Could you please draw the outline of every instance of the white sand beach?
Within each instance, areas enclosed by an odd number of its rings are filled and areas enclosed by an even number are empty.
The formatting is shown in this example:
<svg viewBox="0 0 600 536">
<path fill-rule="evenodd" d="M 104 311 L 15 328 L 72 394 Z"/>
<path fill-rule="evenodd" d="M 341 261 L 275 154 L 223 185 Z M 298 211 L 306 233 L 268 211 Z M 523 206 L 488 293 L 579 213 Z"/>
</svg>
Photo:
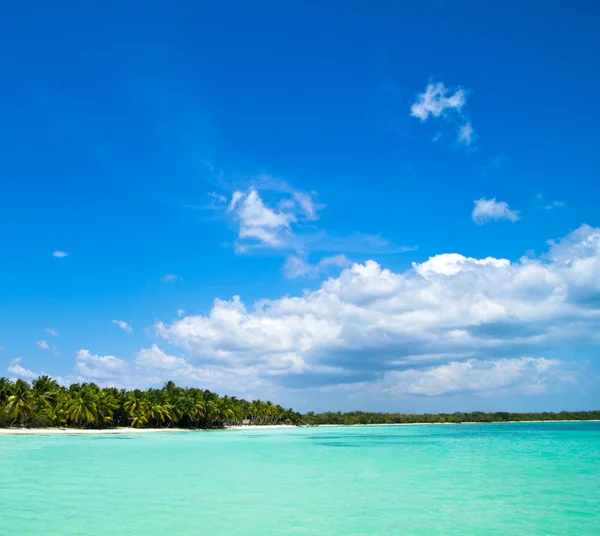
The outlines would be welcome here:
<svg viewBox="0 0 600 536">
<path fill-rule="evenodd" d="M 128 434 L 162 433 L 177 432 L 189 432 L 194 430 L 174 428 L 123 428 L 101 429 L 58 428 L 0 428 L 0 435 L 105 435 Z"/>
<path fill-rule="evenodd" d="M 141 428 L 121 427 L 119 428 L 97 429 L 61 428 L 0 428 L 0 435 L 106 435 L 129 434 L 164 433 L 183 432 L 204 432 L 204 429 L 162 428 Z M 293 425 L 241 425 L 227 427 L 223 429 L 213 429 L 216 430 L 246 430 L 297 428 Z"/>
</svg>

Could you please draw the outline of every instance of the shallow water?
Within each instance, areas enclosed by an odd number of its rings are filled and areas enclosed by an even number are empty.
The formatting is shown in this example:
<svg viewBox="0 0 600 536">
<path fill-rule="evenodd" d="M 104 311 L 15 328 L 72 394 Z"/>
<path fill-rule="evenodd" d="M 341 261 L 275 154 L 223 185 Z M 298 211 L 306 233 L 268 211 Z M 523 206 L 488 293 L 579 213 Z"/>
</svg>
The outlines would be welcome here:
<svg viewBox="0 0 600 536">
<path fill-rule="evenodd" d="M 336 427 L 105 436 L 0 436 L 0 535 L 200 535 L 221 536 L 316 535 L 320 536 L 381 535 L 454 535 L 485 536 L 600 535 L 600 423 L 515 424 L 381 427 Z"/>
</svg>

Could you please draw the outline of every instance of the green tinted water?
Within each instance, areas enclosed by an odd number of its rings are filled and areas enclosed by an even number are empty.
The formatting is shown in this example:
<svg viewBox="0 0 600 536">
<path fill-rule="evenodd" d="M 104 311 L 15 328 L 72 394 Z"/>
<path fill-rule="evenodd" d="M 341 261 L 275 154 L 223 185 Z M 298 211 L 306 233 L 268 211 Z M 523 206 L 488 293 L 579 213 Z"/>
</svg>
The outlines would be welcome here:
<svg viewBox="0 0 600 536">
<path fill-rule="evenodd" d="M 0 535 L 201 535 L 221 536 L 316 535 L 470 535 L 537 535 L 600 535 L 600 423 L 528 424 L 287 429 L 108 436 L 0 436 Z"/>
</svg>

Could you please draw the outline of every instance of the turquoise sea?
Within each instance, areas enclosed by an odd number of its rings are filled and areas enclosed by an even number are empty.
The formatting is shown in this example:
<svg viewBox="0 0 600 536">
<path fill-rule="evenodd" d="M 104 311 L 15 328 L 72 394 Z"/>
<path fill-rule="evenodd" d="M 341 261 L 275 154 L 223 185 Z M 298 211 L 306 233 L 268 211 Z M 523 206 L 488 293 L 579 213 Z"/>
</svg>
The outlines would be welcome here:
<svg viewBox="0 0 600 536">
<path fill-rule="evenodd" d="M 228 536 L 308 535 L 323 536 L 379 535 L 499 535 L 564 535 L 573 536 L 600 535 L 600 423 L 573 423 L 372 427 L 334 427 L 99 436 L 0 436 L 0 535 L 195 535 Z"/>
</svg>

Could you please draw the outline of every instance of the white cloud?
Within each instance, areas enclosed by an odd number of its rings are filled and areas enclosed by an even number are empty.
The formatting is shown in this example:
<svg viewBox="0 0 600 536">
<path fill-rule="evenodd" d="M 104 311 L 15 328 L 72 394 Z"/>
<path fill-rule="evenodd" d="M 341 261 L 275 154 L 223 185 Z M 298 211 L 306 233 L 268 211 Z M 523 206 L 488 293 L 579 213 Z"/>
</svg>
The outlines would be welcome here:
<svg viewBox="0 0 600 536">
<path fill-rule="evenodd" d="M 46 328 L 44 331 L 49 334 L 53 336 L 59 336 L 59 333 L 55 330 L 51 328 Z"/>
<path fill-rule="evenodd" d="M 420 374 L 423 379 L 422 393 L 453 392 L 459 389 L 478 391 L 472 385 L 496 382 L 499 390 L 504 384 L 496 378 L 515 368 L 516 385 L 535 385 L 535 369 L 545 376 L 570 367 L 551 360 L 522 358 L 574 343 L 600 346 L 600 229 L 583 226 L 561 240 L 552 244 L 548 253 L 538 258 L 524 258 L 516 262 L 492 257 L 477 259 L 456 254 L 436 255 L 404 272 L 395 273 L 372 261 L 346 268 L 338 277 L 326 280 L 315 291 L 306 291 L 300 296 L 258 301 L 250 309 L 236 296 L 230 301 L 216 299 L 210 314 L 191 316 L 156 325 L 157 335 L 211 366 L 242 368 L 254 371 L 258 379 L 281 385 L 318 385 L 322 382 L 342 384 L 352 381 L 374 382 L 394 378 L 406 389 L 417 393 L 415 378 Z M 461 371 L 468 377 L 470 388 L 448 381 Z M 405 375 L 385 376 L 392 371 Z"/>
<path fill-rule="evenodd" d="M 477 259 L 454 253 L 452 254 L 442 254 L 430 257 L 428 261 L 420 264 L 412 262 L 413 267 L 424 279 L 437 275 L 454 275 L 469 270 L 488 265 L 500 268 L 510 266 L 510 261 L 506 259 L 498 259 L 490 257 L 483 259 Z"/>
<path fill-rule="evenodd" d="M 124 388 L 135 388 L 155 386 L 161 386 L 167 381 L 175 381 L 178 385 L 194 386 L 243 395 L 250 390 L 265 386 L 266 382 L 259 378 L 254 367 L 225 367 L 217 365 L 211 365 L 200 367 L 193 365 L 183 358 L 169 355 L 155 344 L 148 348 L 142 348 L 134 357 L 132 362 L 112 356 L 102 356 L 91 354 L 88 350 L 82 349 L 76 354 L 75 375 L 68 377 L 66 381 L 94 382 L 100 385 Z"/>
<path fill-rule="evenodd" d="M 482 198 L 474 201 L 475 206 L 472 212 L 472 219 L 477 224 L 483 224 L 493 220 L 507 219 L 513 222 L 520 220 L 519 211 L 510 209 L 509 205 L 505 202 L 498 202 L 495 197 L 490 199 Z"/>
<path fill-rule="evenodd" d="M 545 209 L 547 210 L 551 210 L 555 208 L 563 208 L 565 204 L 564 202 L 558 201 L 554 201 L 544 206 Z"/>
<path fill-rule="evenodd" d="M 466 93 L 464 89 L 459 88 L 453 93 L 449 95 L 449 91 L 442 82 L 437 83 L 429 83 L 425 91 L 417 96 L 417 100 L 411 105 L 411 115 L 423 121 L 427 120 L 430 115 L 437 118 L 451 110 L 460 111 L 466 103 Z"/>
<path fill-rule="evenodd" d="M 128 323 L 122 320 L 112 320 L 112 323 L 116 324 L 117 326 L 127 333 L 131 333 L 134 331 L 133 330 L 132 326 Z"/>
<path fill-rule="evenodd" d="M 68 256 L 70 255 L 66 252 L 58 250 L 55 250 L 52 254 L 54 257 L 59 258 L 63 258 Z"/>
<path fill-rule="evenodd" d="M 185 310 L 181 308 L 180 308 L 175 312 L 177 312 L 177 316 L 181 318 L 182 317 L 185 315 Z"/>
<path fill-rule="evenodd" d="M 343 235 L 320 228 L 316 223 L 325 205 L 317 201 L 317 192 L 297 190 L 282 180 L 266 175 L 236 178 L 237 186 L 226 204 L 218 198 L 223 194 L 211 193 L 212 203 L 206 208 L 221 213 L 237 234 L 232 243 L 222 242 L 223 247 L 232 247 L 237 254 L 247 254 L 261 252 L 277 252 L 286 256 L 299 251 L 306 255 L 312 252 L 320 252 L 333 257 L 340 253 L 349 254 L 353 253 L 376 254 L 395 253 L 415 249 L 396 246 L 379 235 L 356 232 L 349 235 Z"/>
<path fill-rule="evenodd" d="M 461 362 L 452 362 L 423 370 L 415 369 L 386 372 L 381 381 L 377 382 L 377 386 L 381 391 L 396 394 L 411 394 L 433 396 L 455 393 L 475 393 L 486 396 L 529 395 L 544 393 L 563 384 L 577 384 L 577 377 L 562 361 L 549 359 L 525 357 L 521 358 L 490 360 L 471 359 Z"/>
<path fill-rule="evenodd" d="M 36 344 L 40 349 L 45 351 L 50 349 L 50 347 L 46 341 L 44 340 L 39 340 L 35 342 L 37 343 Z"/>
<path fill-rule="evenodd" d="M 321 258 L 319 262 L 315 264 L 310 264 L 305 255 L 298 254 L 288 257 L 284 266 L 284 272 L 287 278 L 307 277 L 309 278 L 317 276 L 330 267 L 344 267 L 350 265 L 350 262 L 345 255 L 338 255 L 325 257 Z"/>
<path fill-rule="evenodd" d="M 318 211 L 324 207 L 316 203 L 315 202 L 313 197 L 314 193 L 310 195 L 306 193 L 297 191 L 293 192 L 293 196 L 296 201 L 303 212 L 305 216 L 308 221 L 313 221 L 319 219 Z"/>
<path fill-rule="evenodd" d="M 458 141 L 465 144 L 466 146 L 470 146 L 473 140 L 474 132 L 470 121 L 459 127 L 459 132 Z"/>
<path fill-rule="evenodd" d="M 176 282 L 182 280 L 181 276 L 173 274 L 167 273 L 162 277 L 161 278 L 161 282 L 166 283 Z"/>
<path fill-rule="evenodd" d="M 238 191 L 234 192 L 228 210 L 235 215 L 239 224 L 238 237 L 243 240 L 247 239 L 271 247 L 281 247 L 287 243 L 287 237 L 291 234 L 290 224 L 298 220 L 292 212 L 277 211 L 266 206 L 258 193 L 253 187 L 245 193 Z"/>
<path fill-rule="evenodd" d="M 468 147 L 471 145 L 475 138 L 474 131 L 471 122 L 463 111 L 466 104 L 466 100 L 467 94 L 466 90 L 460 87 L 451 92 L 441 81 L 437 83 L 429 83 L 424 92 L 418 94 L 416 101 L 411 106 L 411 116 L 418 118 L 421 122 L 425 122 L 429 117 L 438 118 L 442 118 L 446 121 L 454 124 L 459 123 L 458 130 L 458 142 Z M 433 138 L 432 142 L 436 142 L 444 135 L 438 131 Z"/>
<path fill-rule="evenodd" d="M 31 380 L 36 379 L 39 375 L 29 370 L 24 368 L 21 364 L 23 358 L 17 357 L 11 361 L 7 369 L 8 373 L 15 375 L 18 378 L 25 380 Z"/>
<path fill-rule="evenodd" d="M 76 354 L 76 359 L 75 370 L 77 374 L 81 375 L 84 379 L 93 381 L 100 380 L 118 380 L 127 369 L 127 362 L 110 355 L 102 356 L 91 354 L 89 350 L 85 349 L 81 349 Z"/>
</svg>

